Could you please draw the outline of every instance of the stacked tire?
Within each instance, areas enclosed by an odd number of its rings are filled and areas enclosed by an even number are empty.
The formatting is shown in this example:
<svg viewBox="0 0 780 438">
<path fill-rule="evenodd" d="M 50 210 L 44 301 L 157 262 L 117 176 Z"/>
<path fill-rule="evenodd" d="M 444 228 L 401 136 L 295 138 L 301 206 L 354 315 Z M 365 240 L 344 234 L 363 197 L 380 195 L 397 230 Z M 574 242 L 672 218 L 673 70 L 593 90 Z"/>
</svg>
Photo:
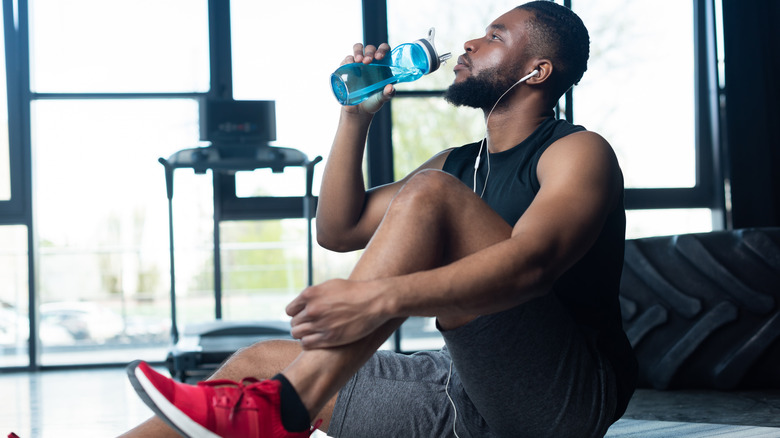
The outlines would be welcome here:
<svg viewBox="0 0 780 438">
<path fill-rule="evenodd" d="M 621 305 L 624 327 L 637 355 L 640 367 L 639 386 L 660 389 L 700 388 L 722 389 L 780 388 L 780 228 L 761 228 L 628 240 L 621 286 Z"/>
</svg>

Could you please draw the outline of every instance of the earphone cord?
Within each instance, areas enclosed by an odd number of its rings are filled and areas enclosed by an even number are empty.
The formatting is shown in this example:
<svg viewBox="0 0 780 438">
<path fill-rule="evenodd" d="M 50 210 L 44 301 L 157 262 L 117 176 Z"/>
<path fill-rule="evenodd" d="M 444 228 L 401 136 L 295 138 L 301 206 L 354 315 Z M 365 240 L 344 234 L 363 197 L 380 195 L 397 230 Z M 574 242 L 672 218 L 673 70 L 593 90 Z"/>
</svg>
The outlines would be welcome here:
<svg viewBox="0 0 780 438">
<path fill-rule="evenodd" d="M 483 185 L 483 189 L 480 194 L 480 198 L 483 198 L 486 188 L 490 173 L 490 161 L 489 150 L 486 151 L 487 173 Z M 476 194 L 476 181 L 479 164 L 482 151 L 485 139 L 483 138 L 475 165 L 474 172 L 474 191 Z"/>
<path fill-rule="evenodd" d="M 456 407 L 449 393 L 448 389 L 452 372 L 452 360 L 450 360 L 449 374 L 447 380 L 445 387 L 445 392 L 453 408 L 454 413 L 453 426 L 453 433 L 456 438 L 460 438 L 456 431 L 457 411 Z"/>
<path fill-rule="evenodd" d="M 485 123 L 485 138 L 482 139 L 474 167 L 473 190 L 476 194 L 476 182 L 478 169 L 481 159 L 481 155 L 488 133 L 488 127 L 489 119 L 501 99 L 511 90 L 516 86 L 534 75 L 534 72 L 538 75 L 538 70 L 534 70 L 532 73 L 522 78 L 516 82 L 503 93 L 496 101 L 488 114 Z M 490 158 L 489 147 L 486 152 L 487 172 L 480 197 L 481 198 L 483 197 L 485 192 L 490 173 Z"/>
</svg>

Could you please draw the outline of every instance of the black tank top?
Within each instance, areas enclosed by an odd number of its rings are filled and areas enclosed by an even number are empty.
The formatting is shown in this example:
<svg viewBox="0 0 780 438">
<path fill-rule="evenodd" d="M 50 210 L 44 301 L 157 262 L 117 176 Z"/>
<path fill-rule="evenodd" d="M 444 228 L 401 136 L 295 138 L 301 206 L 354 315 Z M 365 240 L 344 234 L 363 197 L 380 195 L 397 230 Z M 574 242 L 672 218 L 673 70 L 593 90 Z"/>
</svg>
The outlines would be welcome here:
<svg viewBox="0 0 780 438">
<path fill-rule="evenodd" d="M 625 243 L 625 215 L 622 196 L 617 207 L 609 213 L 605 224 L 593 246 L 581 259 L 557 280 L 553 287 L 554 292 L 584 332 L 596 333 L 597 347 L 611 362 L 618 378 L 618 414 L 622 415 L 635 386 L 637 367 L 633 353 L 623 330 L 618 298 Z M 511 149 L 489 155 L 489 176 L 487 170 L 486 151 L 482 151 L 482 161 L 476 179 L 476 191 L 479 195 L 484 191 L 483 199 L 506 221 L 513 226 L 529 206 L 540 189 L 536 171 L 540 157 L 549 146 L 560 138 L 586 129 L 562 120 L 548 118 L 524 141 Z M 474 163 L 480 146 L 478 142 L 453 149 L 444 163 L 443 170 L 455 176 L 468 186 L 473 188 L 474 178 Z"/>
</svg>

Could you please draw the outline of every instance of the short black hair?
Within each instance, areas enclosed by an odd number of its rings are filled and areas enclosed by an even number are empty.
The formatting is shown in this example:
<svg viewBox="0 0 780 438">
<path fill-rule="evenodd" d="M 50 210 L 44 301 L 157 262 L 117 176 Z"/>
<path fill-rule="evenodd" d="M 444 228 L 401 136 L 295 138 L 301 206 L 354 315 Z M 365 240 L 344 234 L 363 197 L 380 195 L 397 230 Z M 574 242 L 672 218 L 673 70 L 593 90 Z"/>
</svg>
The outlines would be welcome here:
<svg viewBox="0 0 780 438">
<path fill-rule="evenodd" d="M 587 69 L 587 63 L 589 56 L 589 37 L 588 32 L 580 17 L 568 8 L 549 0 L 538 0 L 520 5 L 516 8 L 531 12 L 534 17 L 530 22 L 530 42 L 528 55 L 546 57 L 551 60 L 555 69 L 553 74 L 558 73 L 556 81 L 556 89 L 561 95 L 574 85 L 578 83 Z"/>
</svg>

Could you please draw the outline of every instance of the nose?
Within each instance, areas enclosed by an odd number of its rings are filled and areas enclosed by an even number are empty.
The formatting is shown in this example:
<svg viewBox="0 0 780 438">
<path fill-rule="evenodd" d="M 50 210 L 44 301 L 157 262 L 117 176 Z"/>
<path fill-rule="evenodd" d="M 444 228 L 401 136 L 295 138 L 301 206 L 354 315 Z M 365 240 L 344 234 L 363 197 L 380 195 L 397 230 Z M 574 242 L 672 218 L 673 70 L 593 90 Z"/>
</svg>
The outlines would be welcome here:
<svg viewBox="0 0 780 438">
<path fill-rule="evenodd" d="M 467 52 L 472 52 L 476 50 L 477 49 L 477 45 L 478 39 L 475 39 L 467 41 L 464 44 L 464 50 Z"/>
</svg>

